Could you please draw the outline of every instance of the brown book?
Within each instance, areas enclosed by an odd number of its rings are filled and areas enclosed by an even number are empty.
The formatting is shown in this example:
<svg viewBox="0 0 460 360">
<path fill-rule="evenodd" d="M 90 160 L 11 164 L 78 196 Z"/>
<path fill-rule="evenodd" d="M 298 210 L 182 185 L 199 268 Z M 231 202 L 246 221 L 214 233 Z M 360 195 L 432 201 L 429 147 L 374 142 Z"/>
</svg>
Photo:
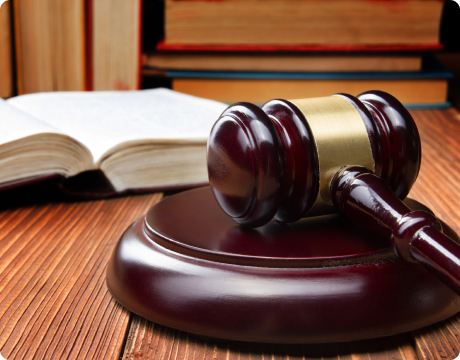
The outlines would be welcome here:
<svg viewBox="0 0 460 360">
<path fill-rule="evenodd" d="M 344 45 L 391 45 L 438 44 L 440 23 L 443 1 L 435 0 L 412 0 L 396 1 L 380 0 L 374 1 L 352 0 L 333 0 L 329 1 L 317 0 L 300 1 L 296 0 L 251 0 L 247 1 L 235 0 L 210 1 L 205 0 L 165 0 L 165 44 L 234 45 Z"/>
<path fill-rule="evenodd" d="M 12 39 L 10 15 L 10 3 L 8 1 L 0 5 L 0 98 L 7 98 L 13 96 L 13 78 L 12 55 Z"/>
<path fill-rule="evenodd" d="M 94 90 L 134 90 L 139 88 L 140 78 L 141 44 L 141 12 L 142 4 L 141 0 L 88 0 L 88 20 L 89 76 L 90 88 Z"/>
<path fill-rule="evenodd" d="M 229 53 L 171 52 L 157 52 L 144 55 L 144 65 L 149 68 L 169 70 L 240 71 L 268 71 L 291 72 L 380 72 L 415 71 L 421 70 L 422 58 L 417 55 L 373 55 L 339 54 L 331 55 L 299 54 L 284 54 L 258 53 L 254 54 L 242 53 Z"/>
<path fill-rule="evenodd" d="M 336 93 L 358 94 L 373 89 L 385 91 L 393 95 L 406 105 L 427 105 L 444 104 L 447 100 L 447 79 L 331 79 L 327 80 L 303 79 L 294 80 L 288 79 L 218 79 L 196 78 L 173 78 L 172 85 L 174 90 L 192 95 L 229 103 L 244 101 L 256 103 L 263 103 L 272 98 L 291 99 L 327 96 Z"/>
<path fill-rule="evenodd" d="M 44 0 L 39 3 L 34 0 L 14 0 L 15 34 L 17 60 L 18 88 L 19 94 L 50 91 L 89 90 L 131 90 L 138 89 L 140 75 L 141 1 L 105 0 L 69 0 L 58 2 L 51 0 Z"/>
<path fill-rule="evenodd" d="M 19 94 L 23 94 L 35 92 L 53 91 L 84 90 L 86 73 L 85 60 L 86 53 L 85 46 L 85 0 L 68 0 L 60 2 L 45 0 L 38 2 L 34 0 L 14 0 L 17 82 Z"/>
</svg>

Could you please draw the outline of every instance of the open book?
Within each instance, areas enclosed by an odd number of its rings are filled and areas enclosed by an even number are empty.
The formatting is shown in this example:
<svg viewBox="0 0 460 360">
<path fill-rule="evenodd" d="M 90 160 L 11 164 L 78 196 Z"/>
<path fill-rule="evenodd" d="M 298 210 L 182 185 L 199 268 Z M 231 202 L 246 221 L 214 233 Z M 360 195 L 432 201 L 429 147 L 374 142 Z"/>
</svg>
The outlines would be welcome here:
<svg viewBox="0 0 460 360">
<path fill-rule="evenodd" d="M 44 177 L 54 173 L 68 178 L 85 171 L 100 169 L 111 183 L 115 191 L 120 192 L 130 189 L 163 188 L 170 186 L 190 186 L 207 181 L 206 153 L 206 141 L 212 126 L 227 105 L 179 93 L 166 89 L 110 92 L 63 92 L 31 94 L 0 101 L 0 185 L 35 177 Z"/>
</svg>

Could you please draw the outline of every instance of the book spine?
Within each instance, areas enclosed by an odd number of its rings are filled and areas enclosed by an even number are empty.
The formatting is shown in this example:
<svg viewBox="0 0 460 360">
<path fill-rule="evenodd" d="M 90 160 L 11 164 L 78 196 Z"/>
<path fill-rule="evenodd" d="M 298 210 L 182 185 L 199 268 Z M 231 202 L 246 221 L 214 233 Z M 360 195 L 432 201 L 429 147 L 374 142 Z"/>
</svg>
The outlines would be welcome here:
<svg viewBox="0 0 460 360">
<path fill-rule="evenodd" d="M 209 79 L 225 79 L 270 80 L 334 80 L 338 79 L 345 80 L 353 80 L 358 79 L 362 80 L 383 79 L 441 79 L 439 78 L 449 79 L 453 77 L 452 73 L 444 69 L 434 69 L 418 72 L 397 72 L 379 73 L 375 72 L 363 73 L 359 72 L 353 73 L 336 73 L 332 72 L 318 73 L 309 72 L 301 73 L 263 72 L 231 72 L 197 71 L 185 71 L 173 70 L 165 72 L 167 77 L 174 78 L 186 78 Z"/>
<path fill-rule="evenodd" d="M 0 98 L 8 98 L 13 96 L 13 43 L 13 31 L 12 8 L 9 2 L 6 2 L 0 5 L 0 75 L 2 78 L 0 81 Z"/>
<path fill-rule="evenodd" d="M 392 45 L 291 45 L 213 45 L 198 45 L 176 44 L 166 44 L 163 40 L 157 44 L 156 50 L 161 51 L 181 52 L 182 51 L 213 52 L 281 52 L 308 53 L 329 52 L 333 53 L 354 52 L 414 52 L 440 50 L 443 49 L 443 45 L 439 43 L 426 44 L 408 45 L 390 44 Z"/>
<path fill-rule="evenodd" d="M 85 11 L 86 15 L 85 30 L 86 51 L 85 52 L 85 90 L 89 91 L 93 90 L 93 65 L 92 61 L 93 53 L 93 0 L 85 0 Z"/>
<path fill-rule="evenodd" d="M 143 63 L 142 54 L 142 50 L 143 30 L 142 32 L 143 26 L 143 12 L 144 8 L 143 1 L 139 0 L 139 24 L 138 35 L 139 33 L 138 40 L 138 64 L 137 79 L 136 88 L 138 91 L 141 87 L 141 81 L 142 75 L 141 71 Z"/>
<path fill-rule="evenodd" d="M 22 63 L 22 56 L 21 58 L 22 53 L 20 37 L 19 12 L 19 0 L 13 0 L 14 16 L 14 31 L 15 51 L 16 73 L 17 81 L 17 85 L 18 95 L 24 94 L 23 80 Z"/>
</svg>

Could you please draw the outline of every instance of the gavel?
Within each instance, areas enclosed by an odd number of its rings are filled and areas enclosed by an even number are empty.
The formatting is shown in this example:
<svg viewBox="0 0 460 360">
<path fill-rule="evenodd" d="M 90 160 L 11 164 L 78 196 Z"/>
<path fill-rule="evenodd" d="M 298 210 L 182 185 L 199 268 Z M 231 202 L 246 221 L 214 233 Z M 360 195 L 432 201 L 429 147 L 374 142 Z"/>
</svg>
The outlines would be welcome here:
<svg viewBox="0 0 460 360">
<path fill-rule="evenodd" d="M 321 215 L 337 211 L 344 213 L 350 220 L 387 235 L 397 256 L 408 262 L 419 262 L 452 289 L 460 295 L 460 245 L 443 233 L 441 224 L 433 214 L 423 211 L 411 211 L 402 201 L 408 194 L 418 175 L 421 162 L 421 141 L 416 125 L 410 114 L 396 98 L 382 91 L 369 91 L 355 97 L 347 94 L 336 94 L 329 97 L 291 100 L 270 100 L 261 107 L 248 103 L 237 103 L 227 108 L 218 119 L 210 133 L 207 156 L 209 180 L 213 193 L 222 210 L 242 226 L 259 227 L 274 219 L 283 222 L 293 222 L 308 216 Z"/>
</svg>

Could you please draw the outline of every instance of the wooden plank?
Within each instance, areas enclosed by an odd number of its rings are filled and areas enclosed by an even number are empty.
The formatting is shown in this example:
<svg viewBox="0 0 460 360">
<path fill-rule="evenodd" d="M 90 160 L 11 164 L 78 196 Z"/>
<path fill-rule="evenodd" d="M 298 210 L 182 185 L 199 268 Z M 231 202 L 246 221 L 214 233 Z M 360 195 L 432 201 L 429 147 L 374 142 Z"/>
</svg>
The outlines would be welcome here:
<svg viewBox="0 0 460 360">
<path fill-rule="evenodd" d="M 460 132 L 460 113 L 453 108 L 444 110 L 415 110 L 411 112 L 418 126 L 422 142 L 422 164 L 419 176 L 409 196 L 427 205 L 437 216 L 448 224 L 460 234 L 460 184 L 458 180 L 460 176 L 460 140 L 458 136 Z M 416 352 L 420 360 L 453 359 L 460 354 L 460 325 L 458 315 L 447 320 L 423 329 L 412 332 L 411 336 L 414 338 Z"/>
<path fill-rule="evenodd" d="M 411 111 L 419 129 L 422 142 L 422 164 L 418 178 L 409 196 L 427 205 L 437 216 L 448 224 L 455 230 L 460 233 L 460 184 L 458 180 L 460 176 L 460 139 L 458 135 L 460 131 L 460 113 L 453 108 L 443 110 L 423 110 Z"/>
<path fill-rule="evenodd" d="M 455 359 L 460 353 L 460 321 L 459 314 L 444 321 L 426 328 L 418 330 L 413 332 L 416 352 L 420 360 L 434 360 Z"/>
<path fill-rule="evenodd" d="M 350 360 L 416 360 L 416 355 L 408 336 L 398 336 L 381 339 L 338 344 L 319 344 L 297 345 L 271 344 L 260 344 L 220 340 L 193 335 L 156 324 L 134 314 L 122 360 L 148 359 L 163 360 L 295 360 L 331 359 Z"/>
<path fill-rule="evenodd" d="M 412 111 L 421 135 L 422 145 L 422 164 L 419 176 L 409 196 L 420 201 L 426 205 L 434 212 L 436 216 L 444 221 L 460 234 L 460 184 L 458 180 L 460 176 L 460 140 L 458 136 L 460 132 L 460 114 L 455 108 L 444 110 L 422 110 Z M 459 334 L 460 324 L 457 316 L 426 328 L 413 332 L 416 352 L 420 360 L 455 359 L 460 353 Z"/>
<path fill-rule="evenodd" d="M 105 283 L 105 269 L 112 250 L 116 242 L 128 225 L 147 211 L 149 207 L 160 199 L 162 195 L 156 194 L 90 202 L 63 203 L 29 206 L 0 212 L 0 353 L 7 359 L 119 359 L 129 322 L 129 312 L 116 303 L 108 292 Z"/>
</svg>

